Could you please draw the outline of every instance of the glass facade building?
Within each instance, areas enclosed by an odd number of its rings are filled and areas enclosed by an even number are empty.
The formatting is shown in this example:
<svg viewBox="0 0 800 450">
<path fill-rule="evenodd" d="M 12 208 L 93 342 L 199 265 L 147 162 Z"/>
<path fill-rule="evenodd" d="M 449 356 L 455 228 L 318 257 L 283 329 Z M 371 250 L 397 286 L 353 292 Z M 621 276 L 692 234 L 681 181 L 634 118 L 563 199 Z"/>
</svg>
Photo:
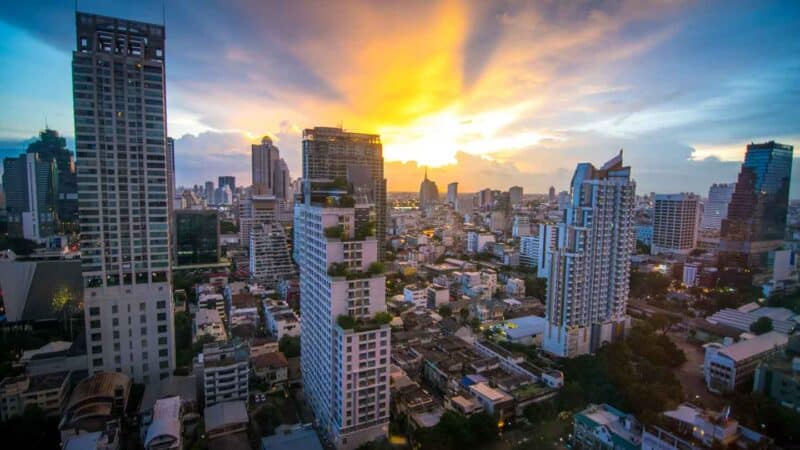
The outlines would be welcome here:
<svg viewBox="0 0 800 450">
<path fill-rule="evenodd" d="M 785 236 L 786 222 L 793 153 L 793 147 L 771 141 L 766 143 L 748 145 L 745 157 L 728 209 L 728 217 L 722 221 L 720 250 L 725 256 L 726 261 L 754 267 L 764 266 L 768 252 L 779 247 Z"/>
<path fill-rule="evenodd" d="M 175 210 L 175 235 L 177 266 L 201 264 L 212 264 L 219 262 L 220 250 L 220 241 L 219 236 L 220 230 L 218 212 L 214 210 Z"/>
</svg>

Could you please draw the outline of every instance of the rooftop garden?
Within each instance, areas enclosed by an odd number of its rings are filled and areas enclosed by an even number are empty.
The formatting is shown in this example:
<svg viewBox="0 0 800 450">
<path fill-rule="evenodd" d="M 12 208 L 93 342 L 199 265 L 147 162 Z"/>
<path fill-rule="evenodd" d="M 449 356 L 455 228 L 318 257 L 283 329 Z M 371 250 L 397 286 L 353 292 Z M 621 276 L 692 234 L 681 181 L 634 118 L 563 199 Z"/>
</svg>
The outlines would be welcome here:
<svg viewBox="0 0 800 450">
<path fill-rule="evenodd" d="M 366 331 L 377 329 L 384 325 L 389 324 L 393 318 L 392 314 L 385 312 L 377 312 L 372 318 L 366 319 L 360 319 L 347 315 L 339 315 L 337 318 L 337 323 L 342 329 L 349 330 L 351 329 L 357 332 Z"/>
</svg>

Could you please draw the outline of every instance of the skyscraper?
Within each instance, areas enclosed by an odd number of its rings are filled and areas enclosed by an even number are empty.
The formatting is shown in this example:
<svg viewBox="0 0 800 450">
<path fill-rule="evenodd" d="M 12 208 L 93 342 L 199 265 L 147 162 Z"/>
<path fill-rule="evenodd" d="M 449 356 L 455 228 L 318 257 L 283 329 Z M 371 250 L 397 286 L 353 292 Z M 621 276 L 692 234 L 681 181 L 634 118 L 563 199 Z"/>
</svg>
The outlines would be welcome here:
<svg viewBox="0 0 800 450">
<path fill-rule="evenodd" d="M 435 182 L 427 178 L 427 169 L 426 167 L 424 179 L 420 184 L 419 199 L 420 208 L 423 209 L 427 208 L 438 202 L 439 196 L 438 188 Z"/>
<path fill-rule="evenodd" d="M 635 184 L 630 178 L 630 167 L 623 166 L 622 151 L 599 169 L 588 163 L 582 163 L 577 166 L 571 182 L 570 203 L 566 209 L 563 222 L 540 231 L 540 237 L 547 236 L 549 231 L 557 231 L 556 246 L 552 249 L 547 276 L 546 326 L 543 348 L 550 353 L 563 357 L 572 357 L 593 352 L 605 342 L 610 342 L 624 335 L 627 320 L 626 309 L 629 291 L 630 256 L 634 246 L 634 222 Z"/>
<path fill-rule="evenodd" d="M 735 188 L 735 183 L 723 184 L 715 184 L 710 187 L 707 200 L 704 207 L 704 211 L 701 226 L 701 231 L 718 235 L 720 231 L 722 220 L 727 218 L 728 210 L 728 206 Z"/>
<path fill-rule="evenodd" d="M 793 146 L 770 142 L 748 145 L 745 157 L 728 209 L 728 217 L 722 221 L 721 230 L 720 251 L 725 261 L 753 267 L 765 267 L 768 253 L 780 246 L 785 236 L 786 222 L 793 153 Z"/>
<path fill-rule="evenodd" d="M 512 186 L 509 190 L 509 199 L 511 206 L 518 206 L 522 204 L 523 192 L 523 188 L 519 186 Z"/>
<path fill-rule="evenodd" d="M 235 176 L 218 176 L 218 187 L 221 188 L 225 186 L 229 186 L 232 193 L 236 193 L 236 181 Z"/>
<path fill-rule="evenodd" d="M 678 194 L 659 194 L 655 196 L 655 204 L 653 220 L 653 235 L 651 249 L 652 255 L 663 254 L 672 254 L 687 255 L 695 248 L 697 240 L 700 202 L 698 196 L 690 193 L 682 193 Z"/>
<path fill-rule="evenodd" d="M 297 273 L 292 260 L 285 231 L 281 224 L 274 222 L 258 223 L 250 230 L 249 251 L 249 264 L 250 276 L 253 281 L 260 283 L 268 288 L 275 288 L 281 280 L 293 277 Z"/>
<path fill-rule="evenodd" d="M 334 183 L 349 180 L 356 184 L 356 195 L 365 197 L 376 206 L 376 236 L 379 247 L 378 259 L 382 258 L 384 245 L 387 215 L 386 194 L 386 181 L 383 172 L 382 146 L 379 135 L 347 132 L 341 128 L 323 127 L 317 127 L 303 131 L 303 180 L 324 181 Z"/>
<path fill-rule="evenodd" d="M 27 153 L 36 153 L 43 163 L 55 162 L 57 173 L 56 196 L 58 222 L 71 225 L 77 226 L 78 216 L 77 179 L 73 154 L 66 146 L 66 140 L 54 130 L 46 129 L 39 134 L 39 139 L 28 146 Z"/>
<path fill-rule="evenodd" d="M 175 365 L 173 305 L 170 270 L 167 145 L 165 99 L 165 31 L 163 26 L 83 13 L 76 13 L 76 47 L 72 61 L 80 222 L 86 339 L 90 374 L 100 371 L 121 371 L 139 382 L 148 383 L 171 375 Z"/>
<path fill-rule="evenodd" d="M 279 149 L 273 145 L 271 138 L 264 136 L 259 144 L 253 144 L 251 148 L 252 167 L 252 182 L 254 190 L 254 194 L 265 195 L 274 195 L 275 191 L 274 178 L 276 166 L 280 158 L 279 153 Z"/>
<path fill-rule="evenodd" d="M 34 241 L 41 242 L 55 234 L 56 230 L 58 205 L 57 200 L 57 164 L 54 159 L 42 160 L 38 153 L 27 153 L 14 158 L 5 158 L 3 162 L 4 170 L 2 180 L 6 198 L 6 209 L 8 216 L 8 231 L 10 236 L 28 239 Z"/>
<path fill-rule="evenodd" d="M 343 145 L 320 146 L 304 145 L 304 174 L 311 175 L 305 178 L 301 202 L 294 210 L 295 247 L 300 273 L 301 309 L 301 347 L 312 351 L 301 351 L 301 365 L 305 392 L 318 423 L 326 438 L 337 448 L 351 449 L 386 434 L 388 430 L 389 406 L 390 329 L 385 320 L 385 278 L 379 258 L 379 242 L 376 238 L 378 214 L 376 206 L 365 189 L 374 191 L 385 186 L 383 178 L 369 177 L 355 166 L 345 164 L 328 173 L 312 165 L 327 152 L 350 156 L 352 164 L 367 162 L 377 164 L 373 152 L 380 156 L 378 136 L 347 133 Z M 324 129 L 321 137 L 316 130 L 306 130 L 305 139 L 325 138 L 323 142 L 336 143 L 330 138 L 343 132 L 338 129 Z M 373 176 L 382 176 L 382 167 L 369 167 Z M 338 179 L 342 170 L 348 175 L 343 181 Z M 384 198 L 380 190 L 373 198 Z"/>
<path fill-rule="evenodd" d="M 555 186 L 550 186 L 548 193 L 548 201 L 551 202 L 551 203 L 555 201 L 556 197 L 556 191 L 554 187 Z"/>
<path fill-rule="evenodd" d="M 458 210 L 458 182 L 454 182 L 447 185 L 447 201 L 454 209 Z"/>
</svg>

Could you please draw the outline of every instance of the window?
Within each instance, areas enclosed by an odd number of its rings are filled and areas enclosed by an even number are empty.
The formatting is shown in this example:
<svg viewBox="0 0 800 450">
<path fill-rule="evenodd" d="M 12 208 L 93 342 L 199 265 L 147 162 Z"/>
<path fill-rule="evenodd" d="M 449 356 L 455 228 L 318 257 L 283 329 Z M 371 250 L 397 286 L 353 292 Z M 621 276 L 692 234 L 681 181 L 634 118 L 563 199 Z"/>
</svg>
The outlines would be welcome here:
<svg viewBox="0 0 800 450">
<path fill-rule="evenodd" d="M 98 316 L 100 313 L 100 308 L 98 307 L 91 307 L 90 306 L 89 311 L 90 316 Z"/>
<path fill-rule="evenodd" d="M 90 328 L 100 328 L 101 325 L 99 320 L 92 320 L 90 323 Z M 114 320 L 116 320 L 115 318 Z"/>
</svg>

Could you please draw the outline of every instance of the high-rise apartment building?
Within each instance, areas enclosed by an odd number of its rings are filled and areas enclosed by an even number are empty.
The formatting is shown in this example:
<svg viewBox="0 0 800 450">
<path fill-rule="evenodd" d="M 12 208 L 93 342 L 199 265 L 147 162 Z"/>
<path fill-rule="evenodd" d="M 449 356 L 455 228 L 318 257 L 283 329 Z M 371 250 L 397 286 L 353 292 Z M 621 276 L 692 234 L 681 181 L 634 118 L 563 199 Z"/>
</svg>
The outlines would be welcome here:
<svg viewBox="0 0 800 450">
<path fill-rule="evenodd" d="M 2 180 L 6 198 L 6 208 L 8 220 L 8 231 L 10 236 L 28 239 L 34 241 L 41 242 L 52 236 L 56 232 L 58 204 L 57 199 L 57 170 L 56 161 L 52 159 L 43 161 L 37 153 L 26 153 L 14 158 L 5 158 L 3 162 L 4 170 Z"/>
<path fill-rule="evenodd" d="M 572 357 L 593 352 L 605 342 L 611 342 L 623 335 L 627 323 L 626 308 L 629 292 L 630 256 L 634 247 L 634 218 L 635 184 L 630 178 L 630 167 L 623 166 L 621 153 L 598 169 L 589 163 L 582 163 L 577 166 L 571 182 L 570 203 L 566 209 L 563 222 L 557 225 L 557 243 L 549 262 L 546 309 L 547 326 L 544 335 L 543 348 L 552 354 L 563 357 Z"/>
<path fill-rule="evenodd" d="M 176 247 L 175 252 L 176 258 L 174 262 L 179 266 L 184 266 L 202 264 L 213 264 L 219 262 L 220 254 L 220 230 L 219 211 L 212 209 L 201 210 L 187 209 L 179 209 L 174 212 L 175 230 L 174 242 Z"/>
<path fill-rule="evenodd" d="M 381 189 L 385 180 L 368 177 L 366 186 L 357 182 L 363 174 L 356 170 L 343 169 L 351 175 L 345 182 L 350 188 L 342 189 L 338 183 L 305 181 L 302 203 L 295 205 L 294 215 L 295 245 L 300 274 L 301 308 L 301 347 L 312 351 L 301 351 L 301 364 L 305 393 L 324 435 L 336 448 L 345 449 L 357 448 L 364 443 L 386 435 L 389 421 L 390 327 L 379 318 L 385 311 L 385 278 L 379 258 L 379 241 L 375 238 L 378 214 L 374 204 L 367 201 L 367 195 L 358 195 L 359 186 Z M 363 158 L 365 149 L 373 149 L 378 136 L 357 135 L 359 140 L 366 139 L 371 147 L 349 144 L 334 150 Z M 316 173 L 307 166 L 303 171 L 324 180 L 339 177 Z M 310 152 L 305 154 L 307 162 L 316 156 Z M 376 197 L 383 198 L 380 190 Z"/>
<path fill-rule="evenodd" d="M 719 184 L 715 183 L 710 187 L 707 201 L 705 202 L 703 215 L 701 223 L 701 231 L 705 233 L 709 233 L 718 235 L 721 229 L 722 220 L 727 218 L 729 204 L 735 188 L 735 183 L 723 184 Z"/>
<path fill-rule="evenodd" d="M 252 168 L 252 181 L 254 194 L 265 195 L 275 195 L 275 173 L 280 157 L 279 150 L 268 136 L 264 136 L 259 144 L 253 144 L 251 148 Z"/>
<path fill-rule="evenodd" d="M 118 371 L 129 375 L 138 382 L 147 383 L 169 376 L 175 367 L 173 304 L 170 271 L 168 179 L 165 84 L 165 31 L 163 26 L 109 17 L 76 13 L 76 48 L 72 60 L 74 104 L 85 321 L 89 372 Z"/>
<path fill-rule="evenodd" d="M 419 194 L 419 203 L 421 209 L 425 209 L 437 203 L 439 199 L 438 187 L 434 181 L 428 179 L 427 174 L 427 169 L 426 167 L 424 179 L 421 183 Z"/>
<path fill-rule="evenodd" d="M 511 206 L 519 206 L 522 204 L 523 194 L 523 188 L 519 186 L 512 186 L 509 190 L 509 199 Z"/>
<path fill-rule="evenodd" d="M 357 197 L 366 199 L 375 205 L 376 213 L 376 236 L 379 247 L 378 258 L 382 260 L 387 220 L 386 183 L 383 170 L 382 146 L 379 135 L 347 132 L 341 128 L 323 127 L 303 130 L 303 180 L 336 183 L 343 180 L 351 180 Z"/>
<path fill-rule="evenodd" d="M 252 195 L 239 202 L 239 232 L 240 244 L 244 247 L 249 246 L 251 231 L 257 225 L 268 223 L 273 223 L 277 221 L 278 207 L 278 201 L 273 195 Z"/>
<path fill-rule="evenodd" d="M 690 193 L 681 193 L 679 194 L 656 194 L 655 199 L 655 204 L 653 220 L 653 233 L 651 251 L 652 255 L 663 254 L 688 255 L 696 246 L 701 205 L 699 197 Z"/>
<path fill-rule="evenodd" d="M 555 186 L 550 186 L 548 193 L 548 201 L 552 203 L 553 202 L 556 200 L 556 191 L 554 187 Z"/>
<path fill-rule="evenodd" d="M 720 246 L 720 252 L 726 261 L 754 267 L 762 267 L 766 265 L 768 253 L 780 246 L 785 236 L 793 152 L 793 146 L 770 142 L 748 145 L 744 161 L 729 205 L 727 218 L 722 220 Z"/>
<path fill-rule="evenodd" d="M 296 272 L 291 256 L 285 231 L 281 224 L 273 222 L 255 224 L 251 229 L 249 244 L 249 267 L 251 279 L 268 288 L 275 288 L 281 280 L 294 277 Z"/>
<path fill-rule="evenodd" d="M 454 182 L 447 185 L 447 197 L 446 201 L 455 209 L 458 210 L 458 182 Z"/>
</svg>

